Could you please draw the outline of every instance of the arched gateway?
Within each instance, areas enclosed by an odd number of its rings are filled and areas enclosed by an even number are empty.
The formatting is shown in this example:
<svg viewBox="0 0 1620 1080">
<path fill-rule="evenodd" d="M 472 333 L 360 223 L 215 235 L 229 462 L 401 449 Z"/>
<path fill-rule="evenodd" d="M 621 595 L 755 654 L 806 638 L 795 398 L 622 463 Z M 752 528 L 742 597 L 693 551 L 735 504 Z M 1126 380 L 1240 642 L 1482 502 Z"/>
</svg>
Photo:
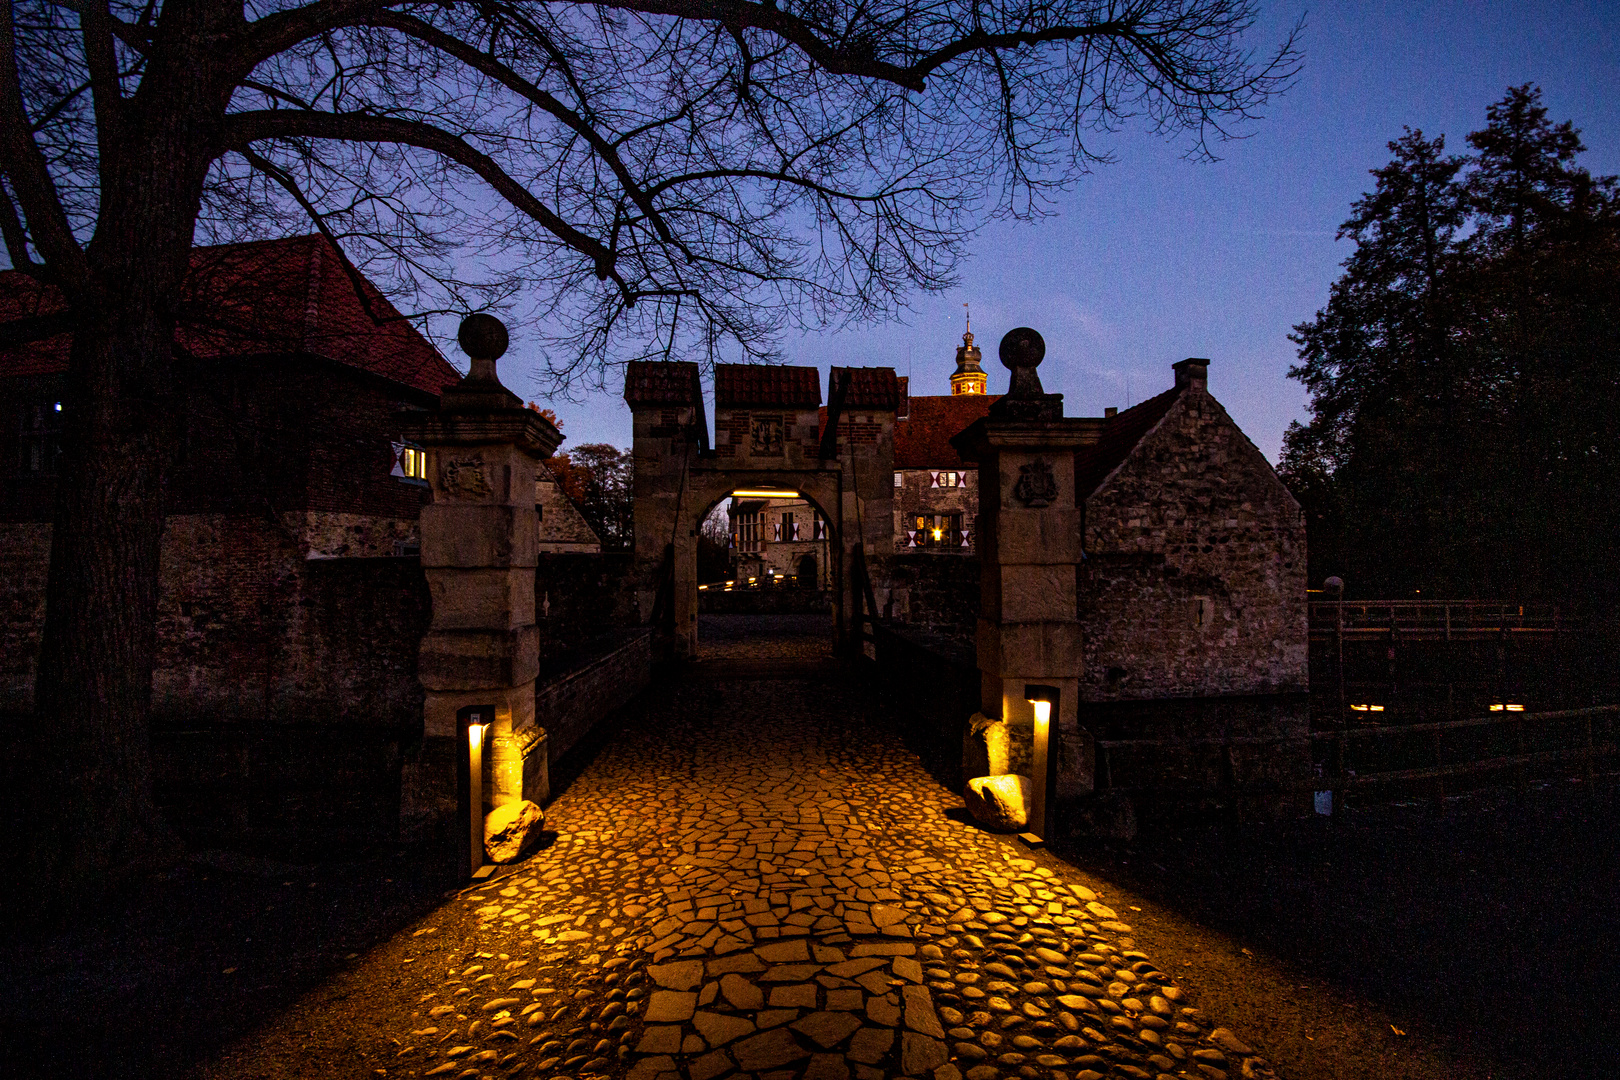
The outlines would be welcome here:
<svg viewBox="0 0 1620 1080">
<path fill-rule="evenodd" d="M 827 408 L 823 411 L 819 372 L 809 367 L 715 365 L 715 435 L 711 446 L 696 363 L 633 362 L 627 370 L 624 395 L 634 414 L 635 597 L 642 622 L 661 626 L 665 656 L 695 657 L 697 644 L 696 544 L 703 519 L 712 507 L 738 490 L 796 493 L 816 506 L 826 519 L 839 645 L 847 647 L 851 613 L 855 610 L 856 565 L 863 562 L 878 579 L 893 550 L 893 427 L 900 390 L 891 368 L 835 368 L 831 371 Z"/>
</svg>

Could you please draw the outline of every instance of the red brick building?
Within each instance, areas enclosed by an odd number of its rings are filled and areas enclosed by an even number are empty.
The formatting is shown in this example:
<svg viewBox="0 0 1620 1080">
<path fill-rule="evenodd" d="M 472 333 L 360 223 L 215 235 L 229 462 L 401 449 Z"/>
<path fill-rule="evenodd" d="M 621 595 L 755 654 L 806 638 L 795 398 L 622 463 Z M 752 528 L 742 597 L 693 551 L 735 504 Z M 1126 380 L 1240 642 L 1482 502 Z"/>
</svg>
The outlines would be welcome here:
<svg viewBox="0 0 1620 1080">
<path fill-rule="evenodd" d="M 461 376 L 370 283 L 354 276 L 332 246 L 318 236 L 198 249 L 176 336 L 180 440 L 168 488 L 153 720 L 159 798 L 190 800 L 197 819 L 209 817 L 213 786 L 261 784 L 284 800 L 314 756 L 323 758 L 323 813 L 390 813 L 361 792 L 396 790 L 400 750 L 422 726 L 414 655 L 430 609 L 416 557 L 419 512 L 428 498 L 423 457 L 399 439 L 396 417 L 404 410 L 431 406 Z M 31 705 L 51 529 L 70 336 L 66 334 L 0 352 L 0 708 L 23 711 Z M 59 310 L 61 300 L 23 273 L 0 273 L 0 321 Z M 332 796 L 334 783 L 354 798 Z"/>
</svg>

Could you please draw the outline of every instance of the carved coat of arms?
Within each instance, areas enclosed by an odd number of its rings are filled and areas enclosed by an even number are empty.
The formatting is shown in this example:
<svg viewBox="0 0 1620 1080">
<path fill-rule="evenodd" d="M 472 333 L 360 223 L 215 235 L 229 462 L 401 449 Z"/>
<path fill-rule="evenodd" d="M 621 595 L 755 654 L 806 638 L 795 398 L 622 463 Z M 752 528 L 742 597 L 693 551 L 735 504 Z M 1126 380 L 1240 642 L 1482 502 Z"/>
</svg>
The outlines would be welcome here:
<svg viewBox="0 0 1620 1080">
<path fill-rule="evenodd" d="M 1057 496 L 1057 485 L 1051 465 L 1038 457 L 1033 463 L 1020 466 L 1020 475 L 1015 485 L 1013 494 L 1025 505 L 1034 508 L 1042 508 L 1048 506 Z"/>
<path fill-rule="evenodd" d="M 492 491 L 485 476 L 482 459 L 475 457 L 468 459 L 446 461 L 443 474 L 443 487 L 447 494 L 457 498 L 479 499 L 488 497 Z"/>
<path fill-rule="evenodd" d="M 773 417 L 759 418 L 755 417 L 752 422 L 751 428 L 752 440 L 752 452 L 757 455 L 779 455 L 783 453 L 783 429 L 781 417 Z"/>
</svg>

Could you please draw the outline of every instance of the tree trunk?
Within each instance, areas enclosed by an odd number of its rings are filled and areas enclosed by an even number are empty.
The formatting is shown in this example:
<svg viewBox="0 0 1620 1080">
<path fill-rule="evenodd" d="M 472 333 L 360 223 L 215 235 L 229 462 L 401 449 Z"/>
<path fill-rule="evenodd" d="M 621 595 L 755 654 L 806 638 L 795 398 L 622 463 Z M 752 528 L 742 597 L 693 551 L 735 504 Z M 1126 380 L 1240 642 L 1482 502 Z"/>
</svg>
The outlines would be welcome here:
<svg viewBox="0 0 1620 1080">
<path fill-rule="evenodd" d="M 13 861 L 25 910 L 63 914 L 93 903 L 124 880 L 172 857 L 180 850 L 153 799 L 149 725 L 157 642 L 165 484 L 178 416 L 173 364 L 174 305 L 188 269 L 195 224 L 222 117 L 235 83 L 224 41 L 243 21 L 242 8 L 192 0 L 164 6 L 138 93 L 122 100 L 109 92 L 98 105 L 99 203 L 94 236 L 85 249 L 90 278 L 76 282 L 67 298 L 74 325 L 63 417 L 63 438 L 33 722 L 19 736 L 11 841 L 21 857 Z"/>
<path fill-rule="evenodd" d="M 151 304 L 136 304 L 135 310 L 79 309 L 64 405 L 64 440 L 52 537 L 45 624 L 36 686 L 34 721 L 23 735 L 29 771 L 22 779 L 24 827 L 18 836 L 30 907 L 68 912 L 173 852 L 175 844 L 152 799 L 149 722 L 155 656 L 167 432 L 172 420 L 172 329 Z"/>
</svg>

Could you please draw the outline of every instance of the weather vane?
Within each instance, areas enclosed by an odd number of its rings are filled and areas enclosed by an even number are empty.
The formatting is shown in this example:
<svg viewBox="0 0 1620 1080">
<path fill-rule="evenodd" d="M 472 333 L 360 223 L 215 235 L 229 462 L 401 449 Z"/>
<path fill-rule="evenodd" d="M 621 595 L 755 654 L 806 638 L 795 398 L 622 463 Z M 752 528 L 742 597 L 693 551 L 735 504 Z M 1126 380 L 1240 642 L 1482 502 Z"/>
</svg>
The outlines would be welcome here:
<svg viewBox="0 0 1620 1080">
<path fill-rule="evenodd" d="M 967 333 L 971 333 L 971 317 L 970 306 L 968 302 L 964 302 L 963 306 L 965 310 L 966 328 Z"/>
</svg>

